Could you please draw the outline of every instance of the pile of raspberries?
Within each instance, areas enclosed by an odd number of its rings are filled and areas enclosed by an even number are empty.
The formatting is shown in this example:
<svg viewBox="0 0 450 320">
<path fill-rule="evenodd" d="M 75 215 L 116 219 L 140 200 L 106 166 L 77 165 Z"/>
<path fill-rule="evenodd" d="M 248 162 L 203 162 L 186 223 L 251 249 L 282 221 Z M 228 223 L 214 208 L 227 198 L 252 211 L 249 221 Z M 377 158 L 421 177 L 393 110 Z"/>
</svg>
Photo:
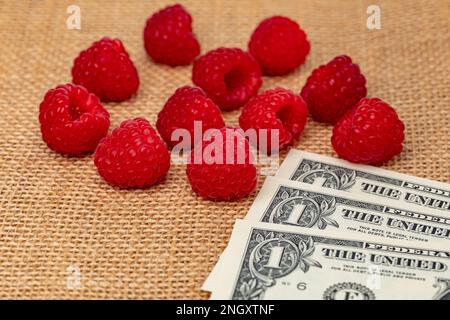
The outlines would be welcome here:
<svg viewBox="0 0 450 320">
<path fill-rule="evenodd" d="M 126 120 L 108 134 L 110 124 L 109 115 L 102 102 L 127 100 L 137 93 L 139 86 L 138 73 L 122 42 L 117 39 L 103 38 L 79 54 L 72 67 L 72 84 L 60 85 L 48 91 L 40 105 L 39 119 L 43 139 L 50 149 L 62 154 L 79 155 L 94 152 L 94 161 L 99 173 L 109 184 L 124 188 L 144 188 L 164 180 L 170 166 L 170 150 L 176 143 L 171 138 L 175 129 L 185 129 L 194 136 L 194 121 L 202 121 L 202 131 L 215 128 L 220 134 L 208 140 L 192 141 L 193 146 L 187 167 L 187 176 L 194 192 L 206 199 L 217 200 L 235 200 L 250 194 L 256 187 L 257 175 L 248 140 L 234 128 L 226 127 L 220 111 L 243 107 L 239 119 L 240 129 L 278 129 L 278 148 L 266 144 L 266 153 L 273 153 L 292 145 L 303 132 L 309 112 L 315 120 L 333 124 L 332 145 L 339 156 L 352 162 L 378 165 L 401 153 L 404 136 L 404 125 L 393 108 L 379 98 L 366 98 L 366 81 L 358 66 L 346 55 L 339 56 L 313 70 L 299 94 L 283 88 L 274 88 L 258 94 L 263 76 L 280 76 L 291 72 L 304 63 L 311 47 L 305 33 L 295 21 L 283 16 L 276 16 L 265 19 L 256 28 L 250 38 L 247 51 L 237 48 L 217 48 L 199 57 L 200 45 L 192 29 L 192 17 L 183 6 L 176 4 L 154 13 L 146 22 L 143 35 L 145 50 L 154 62 L 174 66 L 193 64 L 192 80 L 195 85 L 180 88 L 169 98 L 157 117 L 156 129 L 144 118 Z M 238 150 L 245 150 L 245 160 L 238 163 L 212 163 L 202 159 L 202 153 L 211 143 L 222 144 L 224 149 L 216 151 L 235 158 Z M 191 161 L 198 154 L 201 161 Z"/>
</svg>

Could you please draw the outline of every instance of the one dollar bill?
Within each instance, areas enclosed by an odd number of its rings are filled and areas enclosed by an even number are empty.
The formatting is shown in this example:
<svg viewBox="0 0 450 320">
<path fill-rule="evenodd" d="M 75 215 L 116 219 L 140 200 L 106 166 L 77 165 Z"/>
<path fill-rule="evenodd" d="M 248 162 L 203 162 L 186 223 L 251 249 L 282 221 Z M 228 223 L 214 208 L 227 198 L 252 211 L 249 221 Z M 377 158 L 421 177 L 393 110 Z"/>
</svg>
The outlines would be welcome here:
<svg viewBox="0 0 450 320">
<path fill-rule="evenodd" d="M 441 211 L 428 208 L 422 208 L 409 204 L 367 195 L 363 196 L 338 190 L 319 187 L 309 184 L 272 177 L 268 177 L 245 218 L 247 220 L 272 223 L 319 230 L 334 230 L 339 233 L 356 237 L 368 235 L 392 242 L 399 240 L 405 240 L 430 246 L 443 245 L 450 247 L 450 216 Z M 218 281 L 224 258 L 228 253 L 227 249 L 220 257 L 218 262 L 204 283 L 202 288 L 207 291 L 213 291 Z"/>
<path fill-rule="evenodd" d="M 235 225 L 223 264 L 220 284 L 212 294 L 212 299 L 227 299 L 244 300 L 267 299 L 317 299 L 336 300 L 340 299 L 353 300 L 389 299 L 450 299 L 450 252 L 442 247 L 427 248 L 405 241 L 397 241 L 393 244 L 367 235 L 359 239 L 332 231 L 315 230 L 289 226 L 238 220 Z"/>
<path fill-rule="evenodd" d="M 420 208 L 405 203 L 401 203 L 386 199 L 382 200 L 376 197 L 359 195 L 298 182 L 281 179 L 274 177 L 268 177 L 245 218 L 249 220 L 326 230 L 335 230 L 340 233 L 358 236 L 367 234 L 392 241 L 401 240 L 408 240 L 433 245 L 434 241 L 450 247 L 450 216 L 443 212 L 426 208 Z"/>
<path fill-rule="evenodd" d="M 334 189 L 346 191 L 361 195 L 373 195 L 385 199 L 406 203 L 419 207 L 430 208 L 450 213 L 450 185 L 445 183 L 425 179 L 370 166 L 354 164 L 343 160 L 292 149 L 289 153 L 277 172 L 277 177 Z"/>
</svg>

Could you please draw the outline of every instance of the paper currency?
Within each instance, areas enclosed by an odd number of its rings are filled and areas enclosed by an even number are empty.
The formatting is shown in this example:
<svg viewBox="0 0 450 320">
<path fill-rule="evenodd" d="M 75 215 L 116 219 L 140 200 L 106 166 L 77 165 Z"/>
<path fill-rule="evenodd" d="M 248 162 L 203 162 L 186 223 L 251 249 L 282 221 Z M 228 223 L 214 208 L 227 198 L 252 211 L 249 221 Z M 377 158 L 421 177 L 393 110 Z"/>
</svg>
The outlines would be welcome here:
<svg viewBox="0 0 450 320">
<path fill-rule="evenodd" d="M 410 240 L 423 243 L 440 242 L 450 247 L 450 216 L 441 211 L 413 206 L 407 203 L 401 203 L 385 199 L 381 200 L 370 196 L 362 196 L 337 190 L 329 189 L 294 181 L 290 181 L 273 177 L 268 177 L 248 213 L 245 219 L 278 224 L 286 224 L 301 227 L 329 230 L 333 229 L 340 233 L 362 235 L 367 234 L 390 240 Z"/>
<path fill-rule="evenodd" d="M 220 282 L 221 269 L 223 264 L 223 260 L 224 260 L 226 253 L 226 249 L 219 257 L 219 258 L 215 265 L 208 276 L 207 277 L 202 285 L 201 289 L 204 291 L 213 292 L 214 290 Z"/>
<path fill-rule="evenodd" d="M 350 192 L 354 194 L 365 195 L 369 194 L 377 196 L 383 199 L 390 199 L 396 201 L 409 203 L 418 207 L 426 207 L 441 210 L 450 214 L 450 185 L 445 183 L 424 179 L 370 166 L 353 164 L 343 160 L 319 155 L 292 149 L 289 153 L 277 172 L 276 176 L 282 178 Z"/>
<path fill-rule="evenodd" d="M 450 252 L 443 247 L 436 247 L 429 249 L 407 241 L 396 240 L 394 244 L 369 235 L 362 235 L 357 238 L 330 230 L 321 230 L 239 220 L 235 225 L 221 272 L 222 280 L 213 293 L 212 299 L 332 299 L 364 300 L 375 299 L 450 299 Z"/>
<path fill-rule="evenodd" d="M 327 230 L 334 230 L 339 233 L 356 237 L 369 235 L 390 241 L 407 240 L 432 246 L 436 245 L 446 245 L 450 248 L 450 217 L 441 211 L 413 206 L 406 202 L 398 202 L 390 200 L 383 200 L 369 195 L 363 196 L 337 190 L 319 187 L 299 182 L 286 180 L 274 177 L 268 177 L 245 218 L 247 220 L 289 225 L 307 228 Z M 224 256 L 228 254 L 227 249 L 223 254 L 203 285 L 204 290 L 213 291 L 219 278 Z"/>
<path fill-rule="evenodd" d="M 450 233 L 450 185 L 364 165 L 357 165 L 341 160 L 291 149 L 276 175 L 267 179 L 245 219 L 236 226 L 230 243 L 202 287 L 205 290 L 213 292 L 212 298 L 220 299 L 450 299 L 450 278 L 447 264 Z M 315 251 L 311 247 L 320 248 L 320 254 L 314 259 Z M 278 275 L 284 268 L 290 269 L 286 274 Z M 293 242 L 296 249 L 286 251 Z M 423 292 L 419 289 L 424 283 L 426 288 Z M 367 246 L 376 243 L 383 246 Z M 334 241 L 325 239 L 330 236 Z"/>
</svg>

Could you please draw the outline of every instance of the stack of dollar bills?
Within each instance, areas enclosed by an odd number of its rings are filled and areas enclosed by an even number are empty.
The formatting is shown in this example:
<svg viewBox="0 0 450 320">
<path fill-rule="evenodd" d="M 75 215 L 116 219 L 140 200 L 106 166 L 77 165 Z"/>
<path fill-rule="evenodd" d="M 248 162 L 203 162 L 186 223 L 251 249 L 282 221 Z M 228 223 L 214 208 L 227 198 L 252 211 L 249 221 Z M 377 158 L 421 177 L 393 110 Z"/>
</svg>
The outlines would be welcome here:
<svg viewBox="0 0 450 320">
<path fill-rule="evenodd" d="M 245 218 L 236 222 L 228 245 L 201 289 L 212 292 L 211 299 L 261 300 L 272 299 L 327 299 L 331 300 L 406 299 L 450 299 L 450 185 L 369 166 L 353 164 L 342 160 L 296 150 L 291 150 L 274 177 L 268 177 Z"/>
</svg>

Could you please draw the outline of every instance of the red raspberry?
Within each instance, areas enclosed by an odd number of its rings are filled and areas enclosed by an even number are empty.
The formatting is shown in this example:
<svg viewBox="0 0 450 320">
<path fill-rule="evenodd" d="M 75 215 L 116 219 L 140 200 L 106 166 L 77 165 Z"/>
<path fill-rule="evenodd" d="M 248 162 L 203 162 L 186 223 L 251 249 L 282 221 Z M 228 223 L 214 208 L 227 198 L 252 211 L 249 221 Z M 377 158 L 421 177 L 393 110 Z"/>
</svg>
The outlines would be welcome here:
<svg viewBox="0 0 450 320">
<path fill-rule="evenodd" d="M 177 90 L 167 101 L 163 108 L 158 115 L 156 126 L 161 136 L 172 149 L 179 141 L 172 141 L 171 137 L 174 130 L 182 128 L 189 131 L 191 138 L 190 145 L 194 146 L 194 121 L 201 121 L 202 131 L 203 132 L 211 128 L 221 128 L 225 126 L 220 110 L 211 99 L 207 98 L 205 93 L 201 89 L 192 87 L 185 86 Z"/>
<path fill-rule="evenodd" d="M 108 111 L 102 106 L 98 98 L 93 94 L 88 92 L 84 87 L 70 84 L 58 86 L 48 91 L 40 105 L 39 121 L 40 121 L 42 137 L 50 149 L 60 153 L 75 155 L 94 151 L 100 139 L 106 136 L 110 124 Z"/>
<path fill-rule="evenodd" d="M 136 187 L 141 188 L 155 184 L 164 178 L 168 171 L 170 166 L 170 156 L 165 144 L 159 137 L 148 121 L 142 118 L 137 118 L 133 120 L 127 120 L 121 123 L 120 127 L 113 130 L 111 134 L 101 140 L 97 147 L 95 154 L 94 161 L 99 173 L 108 183 L 124 188 Z"/>
<path fill-rule="evenodd" d="M 247 141 L 240 131 L 232 128 L 222 128 L 210 137 L 205 137 L 201 143 L 196 144 L 190 156 L 190 162 L 187 166 L 187 175 L 193 191 L 204 198 L 214 200 L 222 200 L 229 201 L 239 199 L 249 194 L 255 189 L 257 180 L 256 172 L 256 168 L 253 163 L 253 158 Z"/>
<path fill-rule="evenodd" d="M 226 110 L 236 109 L 246 103 L 258 90 L 262 84 L 261 72 L 257 63 L 249 54 L 237 48 L 218 48 L 207 53 L 194 62 L 192 79 L 195 84 L 205 90 L 206 93 L 221 109 Z"/>
<path fill-rule="evenodd" d="M 286 74 L 303 64 L 310 50 L 310 46 L 305 33 L 296 22 L 286 17 L 279 16 L 275 16 L 263 20 L 257 27 L 252 35 L 248 45 L 250 54 L 256 59 L 265 75 L 273 76 Z"/>
<path fill-rule="evenodd" d="M 252 128 L 257 130 L 262 129 L 268 129 L 267 138 L 267 148 L 262 147 L 260 142 L 258 148 L 262 151 L 270 153 L 278 151 L 276 147 L 271 145 L 272 136 L 269 129 L 278 129 L 279 149 L 283 149 L 292 144 L 294 140 L 298 138 L 303 131 L 307 120 L 308 110 L 305 103 L 301 97 L 288 90 L 281 88 L 276 88 L 264 92 L 254 97 L 245 105 L 239 118 L 240 127 L 245 130 Z"/>
<path fill-rule="evenodd" d="M 195 36 L 192 31 L 192 19 L 190 15 L 183 6 L 179 4 L 167 7 L 155 13 L 147 20 L 144 32 L 144 46 L 149 56 L 156 62 L 162 63 L 173 66 L 190 64 L 200 52 L 200 46 Z"/>
<path fill-rule="evenodd" d="M 357 64 L 353 64 L 350 57 L 343 55 L 335 58 L 325 65 L 321 65 L 312 72 L 301 91 L 301 95 L 307 104 L 310 112 L 316 120 L 331 123 L 335 123 L 345 112 L 351 108 L 362 98 L 366 96 L 367 91 L 365 85 L 366 81 Z"/>
<path fill-rule="evenodd" d="M 91 92 L 97 95 L 103 101 L 120 101 L 127 100 L 136 93 L 139 86 L 139 80 L 137 71 L 134 65 L 120 40 L 116 39 L 103 38 L 99 41 L 95 42 L 87 49 L 81 52 L 75 60 L 72 69 L 73 82 L 84 86 Z"/>
<path fill-rule="evenodd" d="M 332 145 L 339 156 L 352 162 L 378 165 L 390 159 L 402 152 L 404 137 L 404 125 L 393 108 L 379 98 L 363 98 L 357 105 L 346 113 L 338 122 L 334 128 L 332 138 Z"/>
</svg>

